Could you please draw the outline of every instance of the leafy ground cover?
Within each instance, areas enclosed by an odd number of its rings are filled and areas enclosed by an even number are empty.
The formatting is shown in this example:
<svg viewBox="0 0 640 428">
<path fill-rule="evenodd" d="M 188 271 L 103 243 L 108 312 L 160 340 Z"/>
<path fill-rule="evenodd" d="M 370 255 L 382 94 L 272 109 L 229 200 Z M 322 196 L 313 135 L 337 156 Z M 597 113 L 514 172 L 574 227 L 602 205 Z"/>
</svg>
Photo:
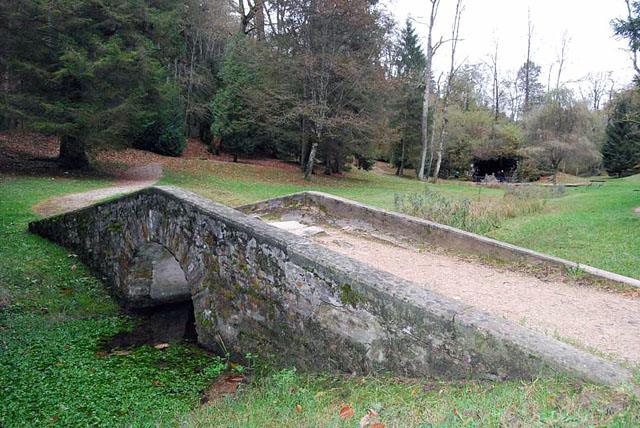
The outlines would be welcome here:
<svg viewBox="0 0 640 428">
<path fill-rule="evenodd" d="M 291 369 L 272 372 L 256 378 L 253 383 L 238 392 L 236 396 L 215 402 L 179 419 L 180 426 L 189 427 L 390 427 L 425 427 L 570 426 L 636 426 L 640 421 L 640 404 L 636 398 L 626 393 L 560 379 L 530 382 L 482 383 L 476 382 L 448 383 L 408 380 L 380 377 L 355 378 L 320 375 L 299 374 Z"/>
<path fill-rule="evenodd" d="M 40 178 L 20 178 L 0 176 L 0 323 L 0 427 L 21 426 L 152 426 L 193 408 L 200 401 L 200 392 L 225 368 L 223 361 L 206 353 L 197 347 L 176 344 L 162 350 L 147 346 L 119 354 L 99 352 L 101 341 L 131 327 L 131 320 L 120 313 L 100 282 L 74 257 L 69 257 L 66 250 L 27 232 L 27 223 L 34 218 L 30 206 L 43 199 L 58 194 L 83 191 L 107 185 L 105 181 Z"/>
</svg>

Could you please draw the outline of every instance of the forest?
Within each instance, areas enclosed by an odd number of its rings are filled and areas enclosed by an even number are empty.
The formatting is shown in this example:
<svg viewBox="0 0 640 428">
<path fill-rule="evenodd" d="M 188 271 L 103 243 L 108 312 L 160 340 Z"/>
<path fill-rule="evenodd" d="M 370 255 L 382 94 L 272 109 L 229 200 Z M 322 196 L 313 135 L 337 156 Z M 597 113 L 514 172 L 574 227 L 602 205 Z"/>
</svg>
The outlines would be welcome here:
<svg viewBox="0 0 640 428">
<path fill-rule="evenodd" d="M 603 170 L 614 176 L 631 175 L 640 165 L 640 97 L 635 82 L 620 89 L 606 73 L 586 75 L 579 94 L 563 80 L 564 45 L 555 69 L 536 62 L 534 22 L 530 20 L 520 68 L 512 73 L 502 72 L 499 45 L 488 47 L 487 61 L 473 65 L 456 56 L 460 27 L 465 25 L 464 0 L 458 0 L 453 24 L 445 41 L 432 34 L 434 23 L 441 18 L 440 0 L 428 0 L 423 6 L 430 17 L 428 41 L 423 45 L 411 19 L 399 24 L 378 0 L 263 0 L 232 2 L 225 0 L 109 0 L 13 1 L 0 4 L 0 28 L 4 28 L 0 65 L 1 86 L 0 130 L 27 129 L 60 137 L 60 162 L 67 168 L 89 166 L 92 153 L 105 147 L 133 147 L 179 157 L 188 138 L 199 137 L 214 153 L 225 152 L 236 160 L 249 157 L 271 157 L 298 163 L 305 179 L 315 174 L 337 174 L 353 168 L 370 169 L 377 159 L 393 165 L 397 175 L 412 174 L 421 179 L 451 178 L 480 180 L 490 175 L 501 181 L 530 181 L 562 171 L 576 175 L 596 175 Z M 636 72 L 640 47 L 640 3 L 627 1 L 629 16 L 612 22 L 612 31 L 628 42 Z M 448 71 L 436 74 L 432 63 L 435 54 L 451 58 Z"/>
</svg>

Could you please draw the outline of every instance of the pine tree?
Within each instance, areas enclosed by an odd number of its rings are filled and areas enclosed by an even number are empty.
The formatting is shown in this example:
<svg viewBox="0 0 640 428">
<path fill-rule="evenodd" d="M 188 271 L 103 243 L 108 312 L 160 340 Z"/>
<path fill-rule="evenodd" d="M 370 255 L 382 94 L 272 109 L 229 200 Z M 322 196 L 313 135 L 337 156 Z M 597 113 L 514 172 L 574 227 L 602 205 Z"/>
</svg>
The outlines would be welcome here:
<svg viewBox="0 0 640 428">
<path fill-rule="evenodd" d="M 228 49 L 220 75 L 223 87 L 217 93 L 211 105 L 213 120 L 211 127 L 212 134 L 220 138 L 222 142 L 222 147 L 224 151 L 234 156 L 234 163 L 239 157 L 252 154 L 256 146 L 258 127 L 254 120 L 252 109 L 247 100 L 245 93 L 251 86 L 256 84 L 257 76 L 255 70 L 255 66 L 251 61 L 251 56 L 247 54 L 251 43 L 245 35 L 239 34 L 229 44 Z"/>
<path fill-rule="evenodd" d="M 423 71 L 426 65 L 426 58 L 422 50 L 415 32 L 410 20 L 406 20 L 405 28 L 401 32 L 397 56 L 398 60 L 396 65 L 400 88 L 396 109 L 396 115 L 394 123 L 399 132 L 399 141 L 393 145 L 391 160 L 395 167 L 397 175 L 403 175 L 405 166 L 410 165 L 410 159 L 414 157 L 415 148 L 420 144 L 420 129 L 422 110 L 422 95 L 421 87 L 423 83 Z"/>
<path fill-rule="evenodd" d="M 606 171 L 611 175 L 620 176 L 631 173 L 640 166 L 640 130 L 638 124 L 633 118 L 640 116 L 639 106 L 633 104 L 633 98 L 634 94 L 624 94 L 617 102 L 606 129 L 606 140 L 602 148 L 603 164 Z"/>
<path fill-rule="evenodd" d="M 418 37 L 410 20 L 407 19 L 404 29 L 401 31 L 397 65 L 398 71 L 398 75 L 404 77 L 410 76 L 419 79 L 426 65 L 426 59 L 419 42 Z"/>
<path fill-rule="evenodd" d="M 100 2 L 88 0 L 71 0 L 52 2 L 35 2 L 17 0 L 3 6 L 11 21 L 26 25 L 16 30 L 19 36 L 9 38 L 6 47 L 6 75 L 11 83 L 3 115 L 19 120 L 31 129 L 60 136 L 60 161 L 67 167 L 82 167 L 88 164 L 87 150 L 113 142 L 126 142 L 142 112 L 159 107 L 154 103 L 149 103 L 149 99 L 161 99 L 160 91 L 167 80 L 166 70 L 156 57 L 157 47 L 152 39 L 153 21 L 161 11 L 138 1 L 105 0 Z M 165 8 L 175 8 L 175 4 L 167 2 Z"/>
</svg>

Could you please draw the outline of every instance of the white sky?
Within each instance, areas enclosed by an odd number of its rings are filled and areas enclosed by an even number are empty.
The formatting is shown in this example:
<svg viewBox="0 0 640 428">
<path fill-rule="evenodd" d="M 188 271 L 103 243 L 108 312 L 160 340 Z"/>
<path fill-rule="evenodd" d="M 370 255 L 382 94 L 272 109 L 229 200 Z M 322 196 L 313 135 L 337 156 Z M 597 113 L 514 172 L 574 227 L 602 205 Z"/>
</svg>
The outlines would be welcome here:
<svg viewBox="0 0 640 428">
<path fill-rule="evenodd" d="M 612 19 L 626 16 L 626 7 L 623 0 L 465 0 L 465 10 L 462 18 L 461 33 L 462 42 L 458 46 L 457 62 L 473 63 L 486 62 L 494 49 L 495 39 L 499 41 L 499 65 L 503 73 L 517 70 L 526 60 L 527 13 L 530 8 L 534 29 L 532 60 L 542 66 L 542 83 L 546 86 L 550 66 L 557 62 L 564 32 L 570 39 L 562 80 L 577 89 L 576 84 L 569 83 L 580 79 L 589 73 L 611 72 L 618 86 L 627 86 L 631 81 L 633 73 L 625 41 L 614 38 L 610 23 Z M 408 16 L 412 16 L 416 28 L 421 37 L 423 49 L 426 45 L 427 24 L 430 2 L 426 0 L 386 0 L 388 9 L 393 13 L 401 28 Z M 433 39 L 450 39 L 451 30 L 456 0 L 442 0 Z M 433 63 L 437 72 L 449 69 L 450 45 L 445 45 L 437 53 Z"/>
</svg>

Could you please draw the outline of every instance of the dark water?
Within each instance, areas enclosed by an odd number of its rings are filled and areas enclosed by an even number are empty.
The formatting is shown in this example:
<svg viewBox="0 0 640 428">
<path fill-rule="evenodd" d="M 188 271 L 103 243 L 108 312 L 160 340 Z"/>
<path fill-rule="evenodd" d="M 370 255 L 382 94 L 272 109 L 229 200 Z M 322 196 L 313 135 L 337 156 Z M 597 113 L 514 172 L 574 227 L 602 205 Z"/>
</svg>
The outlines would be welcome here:
<svg viewBox="0 0 640 428">
<path fill-rule="evenodd" d="M 197 338 L 193 306 L 192 301 L 169 304 L 144 309 L 127 311 L 128 315 L 135 319 L 133 331 L 120 333 L 104 341 L 102 349 L 107 352 L 116 349 L 123 349 L 139 347 L 145 345 L 155 345 L 161 343 L 175 343 L 184 342 L 197 343 Z"/>
</svg>

